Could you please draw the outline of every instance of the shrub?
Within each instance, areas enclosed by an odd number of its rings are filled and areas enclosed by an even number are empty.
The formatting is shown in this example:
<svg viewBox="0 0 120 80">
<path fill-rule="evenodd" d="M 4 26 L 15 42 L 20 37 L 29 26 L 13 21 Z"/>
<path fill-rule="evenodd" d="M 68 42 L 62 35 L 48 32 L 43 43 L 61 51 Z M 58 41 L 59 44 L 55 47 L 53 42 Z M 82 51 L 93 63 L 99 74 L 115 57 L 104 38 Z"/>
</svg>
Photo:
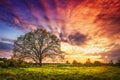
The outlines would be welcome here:
<svg viewBox="0 0 120 80">
<path fill-rule="evenodd" d="M 72 64 L 77 64 L 79 63 L 75 60 L 73 60 Z"/>
<path fill-rule="evenodd" d="M 0 58 L 0 67 L 4 68 L 13 67 L 25 67 L 29 65 L 24 61 L 21 60 L 17 61 L 13 59 Z"/>
</svg>

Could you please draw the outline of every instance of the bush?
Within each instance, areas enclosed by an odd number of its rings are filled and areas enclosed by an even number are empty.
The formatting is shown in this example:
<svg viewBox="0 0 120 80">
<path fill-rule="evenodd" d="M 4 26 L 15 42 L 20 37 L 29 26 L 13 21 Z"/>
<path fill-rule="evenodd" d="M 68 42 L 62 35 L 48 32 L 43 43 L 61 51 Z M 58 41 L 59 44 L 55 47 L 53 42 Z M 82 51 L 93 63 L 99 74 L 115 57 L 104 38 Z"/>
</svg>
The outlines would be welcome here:
<svg viewBox="0 0 120 80">
<path fill-rule="evenodd" d="M 21 60 L 17 61 L 13 59 L 0 58 L 0 67 L 4 68 L 13 67 L 25 67 L 29 65 L 25 62 Z"/>
<path fill-rule="evenodd" d="M 0 61 L 0 67 L 3 67 L 4 65 L 4 61 Z"/>
<path fill-rule="evenodd" d="M 101 66 L 103 64 L 99 61 L 95 61 L 94 64 L 96 66 Z"/>
<path fill-rule="evenodd" d="M 77 64 L 79 63 L 75 60 L 73 60 L 72 64 Z"/>
</svg>

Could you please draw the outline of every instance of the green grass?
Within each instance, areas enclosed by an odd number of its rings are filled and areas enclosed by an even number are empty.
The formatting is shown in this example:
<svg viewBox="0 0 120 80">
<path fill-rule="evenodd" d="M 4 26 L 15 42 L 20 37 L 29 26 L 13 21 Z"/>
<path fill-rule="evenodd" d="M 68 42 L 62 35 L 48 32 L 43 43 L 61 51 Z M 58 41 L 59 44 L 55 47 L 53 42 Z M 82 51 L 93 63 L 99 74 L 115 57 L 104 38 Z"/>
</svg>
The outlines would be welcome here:
<svg viewBox="0 0 120 80">
<path fill-rule="evenodd" d="M 55 66 L 45 66 L 41 67 L 37 67 L 23 68 L 0 68 L 0 80 L 120 80 L 120 68 L 116 67 L 108 66 L 92 67 L 77 67 L 63 66 L 59 67 Z"/>
</svg>

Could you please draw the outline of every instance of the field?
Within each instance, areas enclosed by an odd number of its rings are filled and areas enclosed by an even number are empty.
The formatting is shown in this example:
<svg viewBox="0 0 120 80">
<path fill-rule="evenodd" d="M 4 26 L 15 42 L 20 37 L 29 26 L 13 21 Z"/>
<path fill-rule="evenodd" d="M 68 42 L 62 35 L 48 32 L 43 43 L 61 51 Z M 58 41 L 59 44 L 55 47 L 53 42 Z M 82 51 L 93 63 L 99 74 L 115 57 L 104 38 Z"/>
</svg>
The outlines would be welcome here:
<svg viewBox="0 0 120 80">
<path fill-rule="evenodd" d="M 51 66 L 36 67 L 22 68 L 0 68 L 0 80 L 120 80 L 120 68 L 116 67 L 108 66 L 90 67 L 87 67 L 83 66 L 85 67 L 67 66 L 59 66 L 53 65 Z"/>
</svg>

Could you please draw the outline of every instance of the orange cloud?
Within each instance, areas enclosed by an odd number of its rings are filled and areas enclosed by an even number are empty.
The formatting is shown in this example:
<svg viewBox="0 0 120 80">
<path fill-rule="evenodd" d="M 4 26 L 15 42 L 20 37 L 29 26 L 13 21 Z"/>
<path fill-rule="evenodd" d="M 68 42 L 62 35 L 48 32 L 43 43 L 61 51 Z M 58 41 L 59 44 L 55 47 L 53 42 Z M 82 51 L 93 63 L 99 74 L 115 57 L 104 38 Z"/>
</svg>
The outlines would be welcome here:
<svg viewBox="0 0 120 80">
<path fill-rule="evenodd" d="M 120 22 L 120 0 L 47 0 L 27 1 L 23 1 L 25 2 L 20 1 L 16 2 L 20 5 L 16 6 L 12 4 L 15 2 L 2 1 L 0 3 L 1 6 L 0 11 L 0 20 L 2 20 L 12 26 L 22 29 L 27 29 L 34 30 L 38 28 L 44 28 L 56 35 L 61 39 L 61 50 L 68 54 L 64 54 L 67 56 L 80 55 L 85 59 L 81 59 L 84 60 L 89 57 L 87 54 L 97 54 L 96 57 L 90 57 L 94 59 L 94 60 L 100 56 L 108 56 L 111 60 L 110 56 L 112 55 L 102 55 L 105 54 L 110 53 L 114 54 L 114 51 L 119 49 L 120 45 L 120 26 L 119 28 Z M 72 56 L 70 59 L 73 60 Z M 118 45 L 117 46 L 117 47 L 114 46 Z"/>
</svg>

